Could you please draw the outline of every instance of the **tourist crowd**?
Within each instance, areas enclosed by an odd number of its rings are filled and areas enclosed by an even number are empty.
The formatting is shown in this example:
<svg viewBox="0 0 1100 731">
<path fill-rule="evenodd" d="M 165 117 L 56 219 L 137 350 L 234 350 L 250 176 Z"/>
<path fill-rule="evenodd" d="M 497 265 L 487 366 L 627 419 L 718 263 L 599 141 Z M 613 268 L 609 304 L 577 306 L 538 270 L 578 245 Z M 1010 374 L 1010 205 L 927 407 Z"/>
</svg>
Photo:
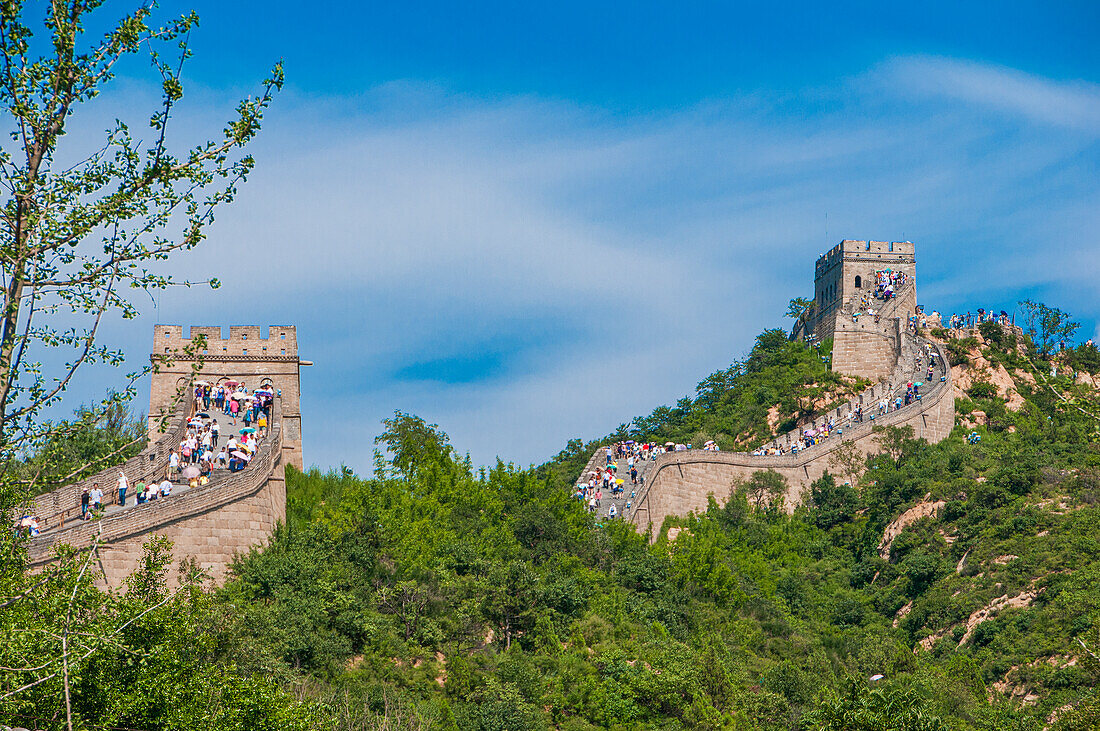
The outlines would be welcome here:
<svg viewBox="0 0 1100 731">
<path fill-rule="evenodd" d="M 1008 313 L 1004 310 L 996 311 L 992 308 L 988 311 L 983 308 L 978 308 L 975 314 L 971 312 L 952 314 L 945 324 L 951 329 L 961 329 L 974 327 L 984 322 L 995 322 L 1005 326 L 1014 324 Z"/>
<path fill-rule="evenodd" d="M 904 272 L 896 272 L 890 269 L 875 271 L 875 287 L 874 298 L 888 301 L 894 297 L 895 293 L 903 287 L 909 282 L 910 278 L 908 274 Z"/>
<path fill-rule="evenodd" d="M 276 390 L 266 385 L 251 391 L 241 382 L 230 380 L 216 383 L 201 381 L 194 383 L 194 414 L 188 418 L 186 431 L 177 447 L 170 450 L 166 472 L 161 480 L 139 480 L 132 485 L 123 470 L 119 470 L 113 499 L 122 508 L 132 494 L 136 505 L 171 496 L 175 481 L 193 488 L 208 484 L 216 468 L 234 472 L 246 469 L 268 432 Z M 105 491 L 97 481 L 81 489 L 80 499 L 81 520 L 89 520 L 103 511 L 107 500 Z M 41 532 L 37 516 L 28 513 L 15 523 L 16 533 L 35 536 Z M 214 413 L 220 413 L 233 428 L 243 421 L 243 425 L 221 445 L 222 427 Z"/>
</svg>

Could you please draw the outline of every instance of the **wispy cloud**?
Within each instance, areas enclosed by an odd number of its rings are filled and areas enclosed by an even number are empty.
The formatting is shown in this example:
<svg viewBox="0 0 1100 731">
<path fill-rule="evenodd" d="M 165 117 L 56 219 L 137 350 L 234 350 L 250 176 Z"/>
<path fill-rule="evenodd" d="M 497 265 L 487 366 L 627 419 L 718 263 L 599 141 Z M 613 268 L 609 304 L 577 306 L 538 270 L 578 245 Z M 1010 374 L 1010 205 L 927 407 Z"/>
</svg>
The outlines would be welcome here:
<svg viewBox="0 0 1100 731">
<path fill-rule="evenodd" d="M 887 65 L 889 76 L 904 88 L 914 92 L 953 99 L 963 103 L 1018 115 L 1028 121 L 1100 134 L 1100 85 L 1080 80 L 1071 81 L 1053 80 L 1014 69 L 965 60 L 930 56 L 915 56 L 896 59 Z"/>
<path fill-rule="evenodd" d="M 171 263 L 178 275 L 223 277 L 226 287 L 214 293 L 178 292 L 159 298 L 157 311 L 117 335 L 137 362 L 144 358 L 153 320 L 181 323 L 297 322 L 304 356 L 318 364 L 302 374 L 306 460 L 368 469 L 378 421 L 399 407 L 439 423 L 477 460 L 539 461 L 559 450 L 570 437 L 605 434 L 623 421 L 691 391 L 698 380 L 743 354 L 762 327 L 782 325 L 786 299 L 810 292 L 815 256 L 841 237 L 908 238 L 917 242 L 922 300 L 938 309 L 1014 302 L 1014 289 L 1045 292 L 1054 304 L 1089 314 L 1100 305 L 1094 290 L 1077 286 L 1081 270 L 1040 254 L 1067 249 L 1095 254 L 1098 206 L 1095 90 L 966 61 L 920 57 L 898 60 L 825 90 L 713 99 L 671 113 L 629 116 L 536 97 L 478 98 L 418 84 L 393 84 L 358 96 L 320 99 L 289 93 L 278 105 L 256 147 L 259 168 L 199 251 Z M 242 262 L 263 268 L 263 276 L 234 275 Z M 1050 124 L 1062 125 L 1070 134 L 1050 134 Z"/>
</svg>

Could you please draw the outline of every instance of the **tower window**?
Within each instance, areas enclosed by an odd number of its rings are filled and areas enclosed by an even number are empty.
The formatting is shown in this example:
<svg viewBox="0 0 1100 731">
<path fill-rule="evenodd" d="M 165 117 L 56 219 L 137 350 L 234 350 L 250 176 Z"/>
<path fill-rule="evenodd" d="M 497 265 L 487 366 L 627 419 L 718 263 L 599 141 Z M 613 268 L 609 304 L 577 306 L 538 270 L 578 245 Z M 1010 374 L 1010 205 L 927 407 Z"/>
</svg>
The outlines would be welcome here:
<svg viewBox="0 0 1100 731">
<path fill-rule="evenodd" d="M 285 340 L 286 338 L 286 334 L 281 332 L 279 337 L 281 340 Z"/>
<path fill-rule="evenodd" d="M 854 284 L 855 288 L 860 289 L 862 285 L 861 275 L 856 275 Z"/>
<path fill-rule="evenodd" d="M 242 339 L 246 341 L 248 337 L 247 333 L 243 333 L 242 335 Z"/>
<path fill-rule="evenodd" d="M 247 348 L 246 348 L 242 350 L 242 354 L 244 355 L 248 355 L 248 351 Z"/>
</svg>

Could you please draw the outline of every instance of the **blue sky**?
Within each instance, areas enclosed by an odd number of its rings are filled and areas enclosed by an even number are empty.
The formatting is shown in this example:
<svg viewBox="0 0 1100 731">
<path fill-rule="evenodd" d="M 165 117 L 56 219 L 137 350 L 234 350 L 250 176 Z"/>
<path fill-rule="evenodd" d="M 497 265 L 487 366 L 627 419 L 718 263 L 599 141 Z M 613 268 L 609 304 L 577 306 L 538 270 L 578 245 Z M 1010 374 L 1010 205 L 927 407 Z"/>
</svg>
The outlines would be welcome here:
<svg viewBox="0 0 1100 731">
<path fill-rule="evenodd" d="M 788 3 L 781 6 L 691 3 L 390 4 L 200 3 L 189 90 L 177 121 L 185 136 L 215 131 L 276 58 L 285 58 L 288 83 L 254 148 L 259 167 L 233 207 L 222 212 L 201 249 L 171 262 L 175 275 L 224 279 L 221 291 L 166 293 L 136 322 L 112 325 L 107 333 L 139 366 L 147 357 L 153 322 L 186 324 L 296 323 L 302 355 L 317 364 L 302 373 L 306 462 L 367 470 L 380 419 L 401 408 L 440 424 L 477 461 L 541 462 L 574 437 L 591 438 L 692 391 L 698 380 L 744 354 L 761 328 L 783 325 L 786 300 L 811 293 L 814 258 L 842 238 L 908 239 L 917 243 L 919 299 L 932 309 L 1003 308 L 1031 295 L 1076 313 L 1087 336 L 1097 332 L 1100 210 L 1100 6 L 1094 3 Z M 111 113 L 146 118 L 150 92 L 134 67 L 107 102 Z M 226 262 L 264 252 L 276 262 L 264 288 L 234 280 Z M 110 385 L 108 373 L 83 379 L 73 401 Z"/>
</svg>

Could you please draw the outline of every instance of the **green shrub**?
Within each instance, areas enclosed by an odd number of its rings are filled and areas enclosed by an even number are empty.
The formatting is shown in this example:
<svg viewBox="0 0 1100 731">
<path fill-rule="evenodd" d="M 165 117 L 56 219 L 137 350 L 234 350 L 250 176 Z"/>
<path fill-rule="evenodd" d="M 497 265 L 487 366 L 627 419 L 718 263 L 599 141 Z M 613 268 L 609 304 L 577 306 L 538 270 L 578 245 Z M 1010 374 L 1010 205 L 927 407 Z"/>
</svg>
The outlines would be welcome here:
<svg viewBox="0 0 1100 731">
<path fill-rule="evenodd" d="M 975 381 L 967 390 L 967 394 L 973 398 L 978 399 L 993 399 L 998 397 L 999 393 L 996 385 L 985 381 Z"/>
</svg>

